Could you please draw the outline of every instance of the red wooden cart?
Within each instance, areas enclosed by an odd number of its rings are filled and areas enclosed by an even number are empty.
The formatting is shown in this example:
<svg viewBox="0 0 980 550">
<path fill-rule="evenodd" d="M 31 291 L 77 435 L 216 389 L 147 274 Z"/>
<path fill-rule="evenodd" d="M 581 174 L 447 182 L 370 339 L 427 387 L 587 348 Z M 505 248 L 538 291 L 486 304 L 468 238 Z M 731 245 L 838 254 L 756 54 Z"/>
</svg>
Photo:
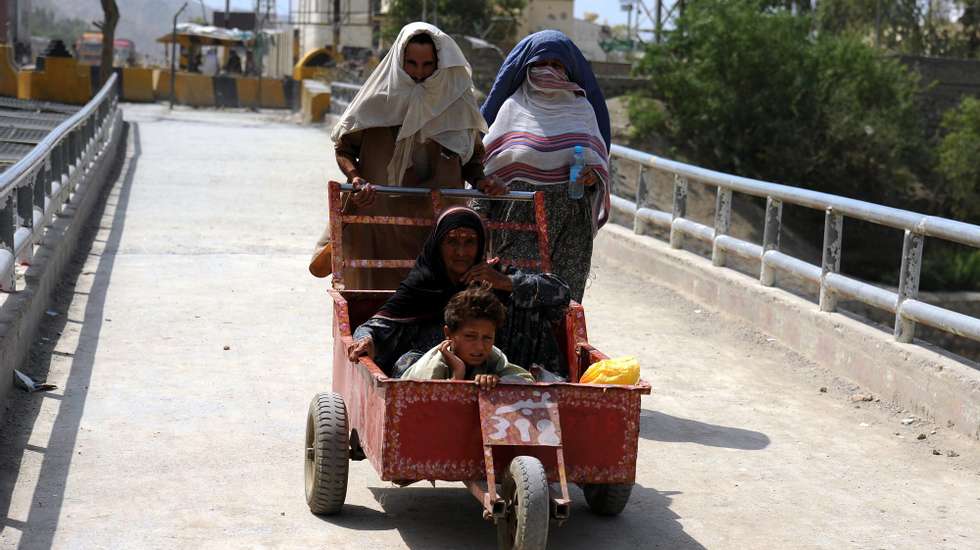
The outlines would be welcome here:
<svg viewBox="0 0 980 550">
<path fill-rule="evenodd" d="M 545 548 L 550 517 L 562 523 L 569 515 L 568 483 L 580 484 L 590 508 L 598 514 L 615 515 L 624 509 L 634 484 L 641 395 L 650 393 L 650 386 L 642 380 L 632 387 L 575 383 L 586 367 L 607 357 L 588 343 L 583 306 L 572 302 L 563 319 L 558 336 L 570 383 L 501 384 L 488 392 L 467 381 L 421 381 L 390 378 L 368 357 L 352 364 L 346 352 L 352 341 L 352 329 L 370 317 L 393 291 L 344 290 L 339 274 L 344 266 L 383 268 L 411 266 L 412 260 L 371 260 L 343 258 L 342 227 L 346 223 L 433 225 L 433 219 L 351 216 L 340 213 L 341 193 L 352 190 L 349 185 L 330 182 L 329 197 L 333 246 L 334 288 L 329 291 L 333 301 L 333 392 L 318 393 L 312 400 L 307 419 L 305 473 L 307 502 L 315 514 L 338 514 L 345 500 L 349 460 L 368 459 L 381 478 L 401 485 L 420 480 L 462 481 L 483 506 L 483 516 L 497 525 L 499 548 Z M 488 222 L 488 229 L 537 231 L 542 252 L 548 248 L 542 195 L 533 193 L 509 193 L 504 200 L 534 200 L 538 225 L 508 225 Z M 486 197 L 473 191 L 413 189 L 379 187 L 379 193 L 432 195 L 433 211 L 440 212 L 443 197 Z M 521 263 L 548 268 L 546 253 L 537 262 L 525 259 Z"/>
</svg>

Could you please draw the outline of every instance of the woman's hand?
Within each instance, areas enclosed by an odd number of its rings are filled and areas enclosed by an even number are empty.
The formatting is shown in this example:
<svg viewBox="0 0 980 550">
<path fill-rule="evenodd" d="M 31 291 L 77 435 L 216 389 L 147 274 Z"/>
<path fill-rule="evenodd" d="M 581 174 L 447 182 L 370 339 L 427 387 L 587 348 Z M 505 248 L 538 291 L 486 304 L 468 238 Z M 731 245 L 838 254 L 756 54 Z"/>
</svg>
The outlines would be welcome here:
<svg viewBox="0 0 980 550">
<path fill-rule="evenodd" d="M 586 187 L 590 187 L 596 184 L 599 180 L 599 176 L 595 169 L 591 167 L 587 166 L 581 176 L 583 183 Z"/>
<path fill-rule="evenodd" d="M 451 340 L 447 339 L 440 343 L 438 348 L 443 358 L 450 367 L 452 371 L 452 379 L 457 380 L 464 380 L 466 375 L 466 364 L 452 351 L 451 344 Z"/>
<path fill-rule="evenodd" d="M 487 390 L 493 389 L 499 382 L 499 378 L 497 375 L 485 374 L 482 374 L 475 376 L 474 381 L 480 388 L 480 389 Z"/>
<path fill-rule="evenodd" d="M 375 351 L 372 337 L 368 336 L 353 342 L 348 348 L 348 356 L 350 361 L 354 362 L 358 362 L 360 357 L 366 356 L 372 359 L 374 358 Z"/>
<path fill-rule="evenodd" d="M 473 282 L 486 282 L 490 284 L 492 288 L 509 292 L 513 290 L 513 284 L 509 276 L 500 272 L 492 267 L 500 261 L 498 257 L 494 257 L 486 262 L 477 264 L 472 267 L 465 273 L 461 279 L 462 282 L 467 285 Z"/>
<path fill-rule="evenodd" d="M 507 186 L 498 178 L 494 176 L 489 177 L 485 177 L 475 182 L 474 186 L 486 195 L 494 196 L 498 196 L 507 194 L 509 190 Z"/>
<path fill-rule="evenodd" d="M 369 183 L 361 177 L 354 177 L 351 182 L 355 189 L 350 197 L 356 207 L 360 208 L 364 208 L 372 205 L 376 199 L 376 191 L 373 185 Z"/>
</svg>

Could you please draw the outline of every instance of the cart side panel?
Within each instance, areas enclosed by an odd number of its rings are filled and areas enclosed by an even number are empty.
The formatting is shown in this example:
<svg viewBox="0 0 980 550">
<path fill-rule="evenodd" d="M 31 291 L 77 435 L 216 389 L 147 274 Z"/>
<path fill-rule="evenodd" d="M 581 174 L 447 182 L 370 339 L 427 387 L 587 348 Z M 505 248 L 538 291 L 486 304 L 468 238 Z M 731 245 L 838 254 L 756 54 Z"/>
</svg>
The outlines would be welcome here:
<svg viewBox="0 0 980 550">
<path fill-rule="evenodd" d="M 568 481 L 578 483 L 633 483 L 635 479 L 641 390 L 635 387 L 623 387 L 572 385 L 559 385 L 562 439 Z"/>
<path fill-rule="evenodd" d="M 348 309 L 346 301 L 335 291 L 331 291 L 334 301 L 332 389 L 343 396 L 346 405 L 350 430 L 357 431 L 357 436 L 364 453 L 377 471 L 381 472 L 381 458 L 383 446 L 385 395 L 386 387 L 381 381 L 385 377 L 371 362 L 350 363 L 347 356 L 347 344 L 351 341 Z"/>
<path fill-rule="evenodd" d="M 383 467 L 380 471 L 384 480 L 408 480 L 435 479 L 453 481 L 481 479 L 485 477 L 482 442 L 476 386 L 469 383 L 449 381 L 420 381 L 400 380 L 387 383 L 387 419 Z"/>
<path fill-rule="evenodd" d="M 387 386 L 383 465 L 379 470 L 384 480 L 407 480 L 434 479 L 452 481 L 484 479 L 485 473 L 476 385 L 461 382 L 389 380 L 382 383 Z M 603 386 L 560 384 L 539 384 L 532 386 L 519 386 L 531 391 L 547 388 L 557 390 L 567 481 L 579 483 L 632 483 L 635 478 L 639 429 L 640 395 L 650 390 L 641 386 Z M 558 481 L 554 447 L 495 446 L 493 452 L 495 469 L 499 475 L 513 457 L 522 454 L 536 456 L 541 460 L 551 481 Z"/>
<path fill-rule="evenodd" d="M 580 345 L 587 343 L 588 339 L 584 308 L 582 305 L 573 301 L 566 310 L 561 326 L 564 336 L 564 341 L 559 340 L 560 345 L 564 346 L 563 353 L 568 371 L 568 381 L 577 382 L 582 374 L 579 356 L 579 349 Z"/>
</svg>

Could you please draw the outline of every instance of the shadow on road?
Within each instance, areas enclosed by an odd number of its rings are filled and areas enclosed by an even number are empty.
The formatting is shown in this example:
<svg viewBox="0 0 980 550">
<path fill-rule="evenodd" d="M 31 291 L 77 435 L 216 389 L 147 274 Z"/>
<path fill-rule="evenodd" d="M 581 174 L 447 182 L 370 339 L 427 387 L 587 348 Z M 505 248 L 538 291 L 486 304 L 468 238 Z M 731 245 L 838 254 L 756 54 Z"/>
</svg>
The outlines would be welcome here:
<svg viewBox="0 0 980 550">
<path fill-rule="evenodd" d="M 383 512 L 359 506 L 346 505 L 340 515 L 320 518 L 325 522 L 358 531 L 396 530 L 410 549 L 450 549 L 467 548 L 492 550 L 496 548 L 496 532 L 493 524 L 482 519 L 482 508 L 465 488 L 414 486 L 403 488 L 392 487 L 370 488 L 375 500 L 381 505 Z M 623 514 L 613 518 L 596 516 L 589 511 L 581 491 L 576 487 L 570 487 L 573 504 L 571 519 L 560 527 L 552 523 L 549 535 L 549 547 L 591 549 L 595 548 L 632 550 L 657 548 L 683 550 L 703 550 L 704 546 L 685 533 L 678 516 L 669 509 L 671 497 L 675 494 L 635 485 L 629 504 Z"/>
<path fill-rule="evenodd" d="M 770 441 L 769 437 L 762 433 L 745 429 L 716 425 L 693 420 L 675 417 L 661 412 L 643 409 L 641 413 L 640 435 L 643 439 L 665 442 L 690 442 L 707 446 L 720 447 L 744 450 L 760 450 L 768 447 Z"/>
<path fill-rule="evenodd" d="M 67 266 L 61 283 L 52 300 L 51 309 L 62 313 L 42 322 L 38 339 L 32 347 L 28 373 L 37 380 L 46 380 L 53 360 L 68 360 L 68 378 L 61 393 L 11 394 L 10 403 L 0 434 L 0 533 L 9 528 L 21 531 L 19 549 L 51 548 L 65 496 L 65 489 L 87 396 L 102 324 L 106 292 L 123 229 L 130 191 L 141 150 L 138 125 L 126 124 L 123 144 L 133 143 L 132 153 L 120 150 L 120 157 L 108 173 L 109 180 L 104 186 L 80 235 L 76 252 Z M 123 173 L 117 201 L 113 206 L 112 226 L 102 254 L 93 253 L 92 248 L 109 202 L 109 197 L 124 165 L 127 170 Z M 70 319 L 67 312 L 75 294 L 87 294 L 75 289 L 81 275 L 93 277 L 82 319 Z M 32 488 L 30 510 L 26 521 L 10 517 L 12 497 L 19 480 L 21 490 Z M 80 326 L 77 348 L 70 351 L 56 350 L 59 338 L 69 323 Z M 43 408 L 54 417 L 50 434 L 45 441 L 31 439 Z M 42 455 L 38 480 L 21 479 L 21 462 L 37 460 L 24 456 L 29 453 Z M 83 271 L 89 255 L 100 256 L 95 272 Z M 52 399 L 60 401 L 55 412 L 46 402 Z"/>
</svg>

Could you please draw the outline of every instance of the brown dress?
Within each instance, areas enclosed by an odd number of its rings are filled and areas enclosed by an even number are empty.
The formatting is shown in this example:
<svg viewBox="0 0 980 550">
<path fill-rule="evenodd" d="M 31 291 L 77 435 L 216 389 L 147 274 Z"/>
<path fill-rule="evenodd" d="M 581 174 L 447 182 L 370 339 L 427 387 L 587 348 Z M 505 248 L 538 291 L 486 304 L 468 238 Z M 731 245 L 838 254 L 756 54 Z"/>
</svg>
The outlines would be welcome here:
<svg viewBox="0 0 980 550">
<path fill-rule="evenodd" d="M 358 176 L 375 185 L 439 188 L 463 188 L 464 181 L 475 182 L 483 177 L 482 159 L 484 154 L 482 142 L 476 138 L 472 159 L 464 166 L 459 156 L 431 141 L 416 156 L 418 163 L 428 166 L 412 166 L 407 170 L 401 182 L 387 182 L 387 166 L 392 157 L 399 126 L 371 128 L 344 135 L 335 145 L 335 152 L 339 166 L 349 181 Z M 400 259 L 415 260 L 432 228 L 388 225 L 349 224 L 343 228 L 343 254 L 347 259 Z M 433 218 L 434 214 L 429 197 L 379 196 L 371 206 L 364 208 L 355 207 L 348 194 L 344 198 L 344 214 Z M 345 289 L 396 289 L 410 268 L 388 269 L 345 268 L 343 272 Z M 317 244 L 317 252 L 330 240 L 329 224 Z"/>
</svg>

